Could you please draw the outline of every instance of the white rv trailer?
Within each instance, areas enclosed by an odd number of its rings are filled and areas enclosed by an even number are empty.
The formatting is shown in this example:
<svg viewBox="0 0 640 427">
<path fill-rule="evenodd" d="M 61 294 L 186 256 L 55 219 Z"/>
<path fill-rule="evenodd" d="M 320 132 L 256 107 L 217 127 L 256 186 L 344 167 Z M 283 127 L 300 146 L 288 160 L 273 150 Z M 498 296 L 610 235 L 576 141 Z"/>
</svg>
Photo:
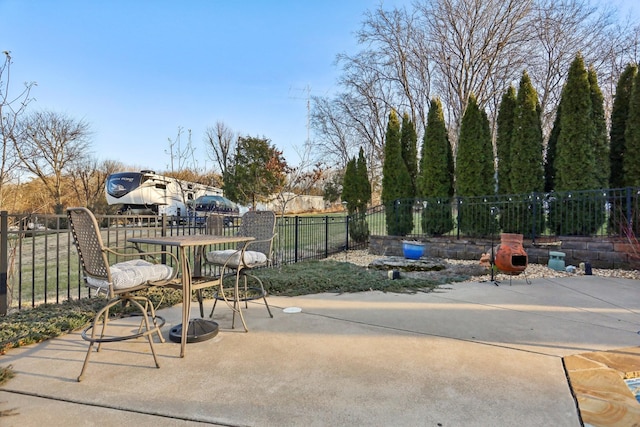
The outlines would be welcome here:
<svg viewBox="0 0 640 427">
<path fill-rule="evenodd" d="M 140 172 L 124 172 L 111 174 L 106 181 L 106 197 L 108 205 L 121 205 L 119 211 L 124 214 L 150 215 L 154 214 L 172 216 L 188 216 L 196 199 L 202 196 L 223 195 L 223 191 L 218 188 L 192 182 L 183 181 L 178 179 L 157 174 L 153 171 L 144 170 Z"/>
</svg>

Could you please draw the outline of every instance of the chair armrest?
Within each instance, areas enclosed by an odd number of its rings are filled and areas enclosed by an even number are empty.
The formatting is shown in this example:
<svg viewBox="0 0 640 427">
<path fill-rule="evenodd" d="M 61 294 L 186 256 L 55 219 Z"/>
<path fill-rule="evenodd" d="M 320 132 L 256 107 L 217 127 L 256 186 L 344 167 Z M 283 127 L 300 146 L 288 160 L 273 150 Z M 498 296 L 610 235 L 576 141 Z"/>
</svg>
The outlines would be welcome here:
<svg viewBox="0 0 640 427">
<path fill-rule="evenodd" d="M 277 235 L 277 233 L 274 233 L 270 238 L 266 239 L 257 240 L 253 240 L 249 241 L 244 244 L 244 248 L 246 248 L 254 244 L 261 243 L 271 242 Z"/>
</svg>

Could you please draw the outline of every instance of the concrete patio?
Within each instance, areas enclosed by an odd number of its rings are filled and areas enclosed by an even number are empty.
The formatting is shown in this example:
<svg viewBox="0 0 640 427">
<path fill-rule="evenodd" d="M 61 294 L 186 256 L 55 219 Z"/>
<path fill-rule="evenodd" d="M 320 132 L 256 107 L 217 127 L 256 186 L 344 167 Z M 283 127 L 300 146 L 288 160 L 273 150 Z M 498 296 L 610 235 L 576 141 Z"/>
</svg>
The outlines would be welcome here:
<svg viewBox="0 0 640 427">
<path fill-rule="evenodd" d="M 143 340 L 105 345 L 102 351 L 93 355 L 84 381 L 76 382 L 87 347 L 77 332 L 36 345 L 15 349 L 0 358 L 0 366 L 12 365 L 17 376 L 0 387 L 0 410 L 14 414 L 0 418 L 1 426 L 98 426 L 107 425 L 170 426 L 220 425 L 225 426 L 325 426 L 329 425 L 410 426 L 581 426 L 581 413 L 585 425 L 629 425 L 640 422 L 640 405 L 630 395 L 605 394 L 608 415 L 604 424 L 583 418 L 598 408 L 577 408 L 588 399 L 575 398 L 564 367 L 565 356 L 633 348 L 640 346 L 640 281 L 589 276 L 558 279 L 533 279 L 531 286 L 519 279 L 496 286 L 490 283 L 468 282 L 449 285 L 432 293 L 402 294 L 371 292 L 338 295 L 324 294 L 291 298 L 270 297 L 274 319 L 256 302 L 245 313 L 250 333 L 230 329 L 230 311 L 225 308 L 215 309 L 221 332 L 211 340 L 187 345 L 186 358 L 179 358 L 179 345 L 170 341 L 156 346 L 162 367 L 156 370 L 147 344 Z M 177 306 L 160 312 L 166 319 L 165 338 L 171 326 L 180 322 L 181 308 Z M 623 351 L 629 365 L 638 362 L 640 355 Z M 300 307 L 301 313 L 286 314 L 283 308 Z M 191 315 L 197 317 L 197 303 Z"/>
</svg>

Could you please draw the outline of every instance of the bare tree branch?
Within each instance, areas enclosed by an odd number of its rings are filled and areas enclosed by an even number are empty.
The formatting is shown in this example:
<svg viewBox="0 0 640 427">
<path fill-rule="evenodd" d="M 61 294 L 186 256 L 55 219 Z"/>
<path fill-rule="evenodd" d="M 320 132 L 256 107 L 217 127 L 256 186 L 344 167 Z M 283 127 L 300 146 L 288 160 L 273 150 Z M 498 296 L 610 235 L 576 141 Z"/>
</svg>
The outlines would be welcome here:
<svg viewBox="0 0 640 427">
<path fill-rule="evenodd" d="M 0 156 L 0 205 L 4 206 L 5 188 L 5 184 L 9 183 L 15 176 L 20 164 L 20 160 L 15 151 L 15 142 L 17 138 L 19 120 L 24 115 L 28 105 L 32 99 L 30 96 L 31 89 L 37 84 L 34 82 L 24 83 L 24 88 L 15 95 L 10 94 L 11 69 L 12 59 L 9 51 L 4 51 L 4 61 L 0 66 L 0 143 L 2 144 Z"/>
<path fill-rule="evenodd" d="M 55 202 L 56 206 L 56 213 L 62 213 L 62 203 L 63 177 L 70 167 L 88 156 L 90 130 L 89 125 L 84 121 L 77 121 L 59 113 L 48 111 L 40 111 L 27 116 L 20 124 L 19 140 L 17 138 L 14 146 L 23 168 L 37 177 L 43 184 Z"/>
</svg>

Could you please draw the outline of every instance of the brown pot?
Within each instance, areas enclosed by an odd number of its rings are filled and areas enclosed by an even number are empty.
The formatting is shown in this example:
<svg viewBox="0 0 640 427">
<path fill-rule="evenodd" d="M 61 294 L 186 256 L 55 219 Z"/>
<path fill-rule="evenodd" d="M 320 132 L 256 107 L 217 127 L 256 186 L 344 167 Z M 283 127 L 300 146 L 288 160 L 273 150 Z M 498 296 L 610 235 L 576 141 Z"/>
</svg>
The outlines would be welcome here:
<svg viewBox="0 0 640 427">
<path fill-rule="evenodd" d="M 528 256 L 522 245 L 523 239 L 523 235 L 521 234 L 501 233 L 501 241 L 497 248 L 495 256 L 494 264 L 501 272 L 513 275 L 517 275 L 523 272 L 526 268 L 528 264 Z"/>
</svg>

